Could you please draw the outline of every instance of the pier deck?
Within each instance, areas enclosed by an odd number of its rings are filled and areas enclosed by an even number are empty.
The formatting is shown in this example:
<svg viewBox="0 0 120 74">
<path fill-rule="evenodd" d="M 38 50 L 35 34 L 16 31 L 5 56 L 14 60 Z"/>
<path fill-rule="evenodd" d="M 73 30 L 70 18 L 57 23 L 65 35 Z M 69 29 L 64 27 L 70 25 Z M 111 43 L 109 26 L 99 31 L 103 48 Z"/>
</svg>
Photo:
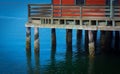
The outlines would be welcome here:
<svg viewBox="0 0 120 74">
<path fill-rule="evenodd" d="M 29 4 L 28 7 L 28 21 L 25 26 L 27 27 L 31 27 L 48 28 L 58 28 L 71 29 L 75 29 L 92 30 L 102 30 L 115 31 L 119 31 L 120 29 L 120 6 L 112 6 L 112 8 L 109 6 L 73 6 L 65 5 L 67 6 L 54 5 L 54 6 L 50 4 Z"/>
</svg>

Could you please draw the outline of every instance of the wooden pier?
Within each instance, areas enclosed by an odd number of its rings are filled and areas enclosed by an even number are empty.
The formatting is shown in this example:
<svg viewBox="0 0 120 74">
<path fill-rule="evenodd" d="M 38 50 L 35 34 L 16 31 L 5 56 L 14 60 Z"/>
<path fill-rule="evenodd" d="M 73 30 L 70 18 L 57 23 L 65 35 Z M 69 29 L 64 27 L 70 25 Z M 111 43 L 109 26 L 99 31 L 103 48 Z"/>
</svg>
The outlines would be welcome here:
<svg viewBox="0 0 120 74">
<path fill-rule="evenodd" d="M 62 5 L 43 4 L 29 4 L 28 7 L 28 21 L 25 25 L 27 29 L 27 37 L 26 48 L 29 49 L 30 47 L 30 28 L 35 28 L 35 43 L 34 41 L 35 51 L 39 52 L 39 37 L 38 32 L 39 32 L 38 28 L 51 28 L 52 30 L 52 45 L 56 46 L 56 35 L 55 30 L 56 28 L 67 29 L 66 32 L 66 42 L 72 46 L 72 29 L 76 29 L 80 31 L 79 32 L 83 30 L 86 30 L 86 34 L 88 34 L 86 38 L 89 41 L 86 41 L 88 45 L 89 53 L 89 54 L 93 56 L 95 53 L 95 44 L 96 34 L 92 32 L 94 32 L 99 30 L 103 32 L 104 31 L 115 31 L 116 33 L 117 39 L 119 39 L 120 23 L 120 6 L 112 6 L 112 8 L 109 6 L 80 6 L 64 5 L 60 6 Z M 116 47 L 118 47 L 117 41 L 116 43 Z M 104 45 L 104 41 L 101 42 L 103 42 Z"/>
</svg>

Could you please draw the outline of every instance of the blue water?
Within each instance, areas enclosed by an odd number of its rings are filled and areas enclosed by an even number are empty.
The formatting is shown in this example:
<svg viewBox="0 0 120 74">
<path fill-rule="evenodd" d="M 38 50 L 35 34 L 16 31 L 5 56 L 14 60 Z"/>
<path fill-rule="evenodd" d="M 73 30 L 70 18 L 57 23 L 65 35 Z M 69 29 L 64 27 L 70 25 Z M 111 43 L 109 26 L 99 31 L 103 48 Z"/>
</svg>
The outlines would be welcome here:
<svg viewBox="0 0 120 74">
<path fill-rule="evenodd" d="M 0 74 L 120 74 L 120 70 L 119 72 L 120 66 L 120 58 L 119 56 L 107 55 L 97 55 L 93 58 L 90 58 L 86 55 L 79 52 L 76 47 L 76 30 L 73 30 L 73 36 L 72 40 L 73 40 L 72 48 L 73 52 L 66 51 L 66 45 L 65 36 L 66 30 L 62 29 L 58 29 L 56 30 L 57 36 L 57 46 L 56 51 L 52 51 L 51 46 L 51 29 L 39 29 L 40 37 L 39 36 L 40 42 L 40 54 L 38 55 L 34 53 L 34 30 L 32 27 L 31 34 L 32 38 L 31 43 L 32 46 L 31 51 L 32 49 L 31 54 L 26 52 L 25 46 L 26 36 L 26 31 L 25 24 L 27 21 L 27 2 L 22 2 L 24 3 L 12 4 L 9 5 L 5 4 L 0 5 Z M 85 51 L 84 50 L 83 43 L 84 43 L 83 40 L 80 46 L 81 46 L 81 50 Z"/>
</svg>

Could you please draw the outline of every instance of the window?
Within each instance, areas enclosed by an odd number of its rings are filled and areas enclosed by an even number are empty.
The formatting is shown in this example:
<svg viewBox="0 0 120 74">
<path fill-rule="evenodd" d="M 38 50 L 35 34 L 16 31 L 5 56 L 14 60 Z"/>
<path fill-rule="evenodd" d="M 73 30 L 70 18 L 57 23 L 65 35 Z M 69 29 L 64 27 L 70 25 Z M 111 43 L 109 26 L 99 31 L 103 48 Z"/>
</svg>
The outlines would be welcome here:
<svg viewBox="0 0 120 74">
<path fill-rule="evenodd" d="M 84 5 L 85 1 L 86 0 L 76 0 L 76 5 Z"/>
<path fill-rule="evenodd" d="M 113 0 L 113 5 L 118 5 L 118 0 Z M 106 5 L 110 5 L 110 0 L 106 0 Z"/>
</svg>

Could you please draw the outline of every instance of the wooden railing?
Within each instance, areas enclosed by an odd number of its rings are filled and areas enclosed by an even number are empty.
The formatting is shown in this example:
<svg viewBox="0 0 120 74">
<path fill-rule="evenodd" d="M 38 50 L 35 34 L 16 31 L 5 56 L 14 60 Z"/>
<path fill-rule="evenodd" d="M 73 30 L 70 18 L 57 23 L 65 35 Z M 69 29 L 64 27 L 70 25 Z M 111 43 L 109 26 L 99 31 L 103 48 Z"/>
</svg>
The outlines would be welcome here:
<svg viewBox="0 0 120 74">
<path fill-rule="evenodd" d="M 110 10 L 110 6 L 72 6 L 68 5 L 64 6 L 66 5 L 61 6 L 59 5 L 43 4 L 29 4 L 28 7 L 28 17 L 32 17 L 30 18 L 35 17 L 33 18 L 38 17 L 77 17 L 81 18 L 88 17 L 107 17 L 111 19 L 111 18 L 120 17 L 120 6 L 113 6 L 113 10 Z M 112 11 L 112 15 L 111 13 Z"/>
</svg>

